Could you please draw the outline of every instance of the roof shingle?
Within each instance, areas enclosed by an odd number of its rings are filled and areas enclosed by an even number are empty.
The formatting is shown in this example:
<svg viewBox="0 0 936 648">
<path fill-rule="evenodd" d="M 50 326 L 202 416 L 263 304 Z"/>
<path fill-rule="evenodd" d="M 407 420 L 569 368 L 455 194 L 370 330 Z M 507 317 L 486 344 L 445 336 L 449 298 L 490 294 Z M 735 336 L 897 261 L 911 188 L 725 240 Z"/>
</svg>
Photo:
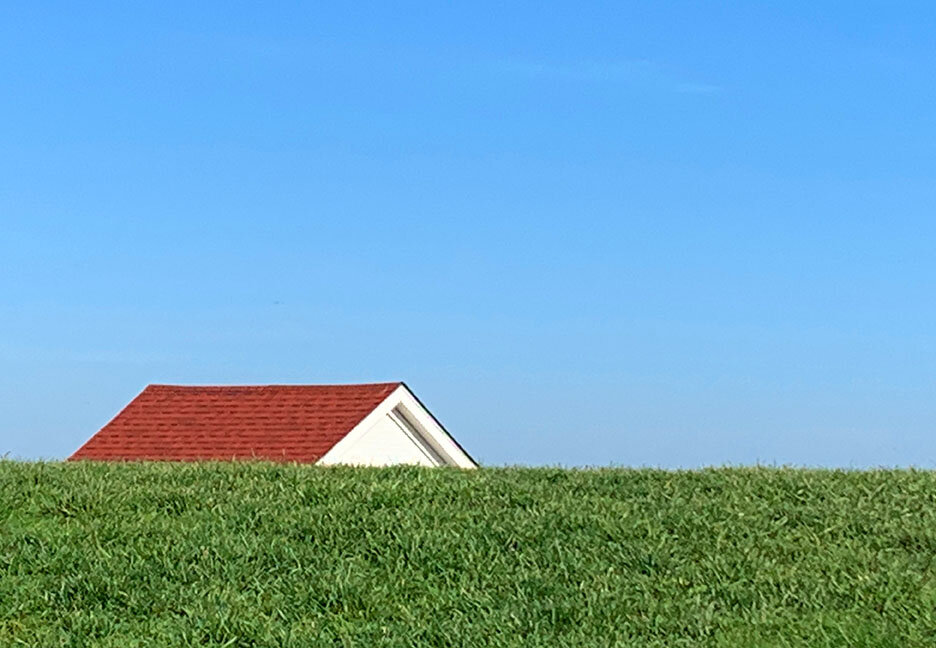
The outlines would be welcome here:
<svg viewBox="0 0 936 648">
<path fill-rule="evenodd" d="M 149 385 L 114 418 L 72 455 L 69 459 L 112 460 L 211 460 L 256 459 L 313 463 L 319 459 L 401 384 L 397 382 L 354 385 L 191 386 Z"/>
</svg>

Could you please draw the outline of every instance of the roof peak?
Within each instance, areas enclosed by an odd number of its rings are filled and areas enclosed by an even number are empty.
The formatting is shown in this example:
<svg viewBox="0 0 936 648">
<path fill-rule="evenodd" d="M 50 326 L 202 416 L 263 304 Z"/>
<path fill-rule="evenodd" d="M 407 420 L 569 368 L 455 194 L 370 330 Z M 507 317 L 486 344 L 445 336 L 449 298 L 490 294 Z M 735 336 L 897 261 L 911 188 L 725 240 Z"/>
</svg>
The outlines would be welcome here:
<svg viewBox="0 0 936 648">
<path fill-rule="evenodd" d="M 223 389 L 304 389 L 327 388 L 383 388 L 403 385 L 403 381 L 392 381 L 390 382 L 358 383 L 337 383 L 315 384 L 291 383 L 256 384 L 178 384 L 152 383 L 147 385 L 146 389 L 202 390 Z"/>
</svg>

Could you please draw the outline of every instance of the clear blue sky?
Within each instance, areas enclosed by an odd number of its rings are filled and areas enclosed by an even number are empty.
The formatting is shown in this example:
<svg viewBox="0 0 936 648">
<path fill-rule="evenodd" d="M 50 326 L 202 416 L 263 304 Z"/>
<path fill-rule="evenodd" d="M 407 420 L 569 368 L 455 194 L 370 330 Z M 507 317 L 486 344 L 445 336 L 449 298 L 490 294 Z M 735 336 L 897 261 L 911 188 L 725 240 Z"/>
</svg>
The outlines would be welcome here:
<svg viewBox="0 0 936 648">
<path fill-rule="evenodd" d="M 486 463 L 687 466 L 757 462 L 825 466 L 936 465 L 936 6 L 931 3 L 639 3 L 333 3 L 107 3 L 92 8 L 53 3 L 3 3 L 0 21 L 0 455 L 66 457 L 148 383 L 301 383 L 406 380 L 471 452 Z"/>
</svg>

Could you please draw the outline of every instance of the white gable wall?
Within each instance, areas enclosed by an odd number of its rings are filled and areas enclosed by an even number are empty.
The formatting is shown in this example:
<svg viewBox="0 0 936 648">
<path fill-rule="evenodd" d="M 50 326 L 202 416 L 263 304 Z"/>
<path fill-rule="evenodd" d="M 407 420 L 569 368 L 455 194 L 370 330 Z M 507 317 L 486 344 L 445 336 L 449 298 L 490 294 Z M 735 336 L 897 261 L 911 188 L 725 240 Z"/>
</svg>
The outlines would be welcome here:
<svg viewBox="0 0 936 648">
<path fill-rule="evenodd" d="M 347 464 L 374 466 L 380 466 L 400 464 L 408 464 L 428 466 L 441 465 L 425 445 L 413 437 L 391 412 L 382 417 L 360 436 L 345 448 L 340 458 L 340 463 Z"/>
<path fill-rule="evenodd" d="M 401 385 L 323 456 L 317 463 L 322 465 L 345 464 L 377 466 L 400 464 L 412 464 L 426 466 L 452 466 L 466 468 L 475 468 L 476 464 L 458 445 L 406 387 Z"/>
</svg>

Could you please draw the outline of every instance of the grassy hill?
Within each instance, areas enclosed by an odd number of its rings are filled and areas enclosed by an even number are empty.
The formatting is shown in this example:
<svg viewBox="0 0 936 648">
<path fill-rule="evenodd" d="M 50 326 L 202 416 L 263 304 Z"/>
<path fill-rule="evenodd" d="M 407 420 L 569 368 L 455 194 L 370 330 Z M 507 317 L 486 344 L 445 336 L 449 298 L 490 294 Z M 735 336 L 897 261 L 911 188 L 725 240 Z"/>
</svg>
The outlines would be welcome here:
<svg viewBox="0 0 936 648">
<path fill-rule="evenodd" d="M 840 472 L 775 469 L 723 469 L 692 472 L 637 470 L 484 469 L 477 471 L 330 468 L 261 464 L 93 464 L 0 462 L 0 646 L 650 646 L 936 646 L 936 473 L 915 471 Z"/>
</svg>

